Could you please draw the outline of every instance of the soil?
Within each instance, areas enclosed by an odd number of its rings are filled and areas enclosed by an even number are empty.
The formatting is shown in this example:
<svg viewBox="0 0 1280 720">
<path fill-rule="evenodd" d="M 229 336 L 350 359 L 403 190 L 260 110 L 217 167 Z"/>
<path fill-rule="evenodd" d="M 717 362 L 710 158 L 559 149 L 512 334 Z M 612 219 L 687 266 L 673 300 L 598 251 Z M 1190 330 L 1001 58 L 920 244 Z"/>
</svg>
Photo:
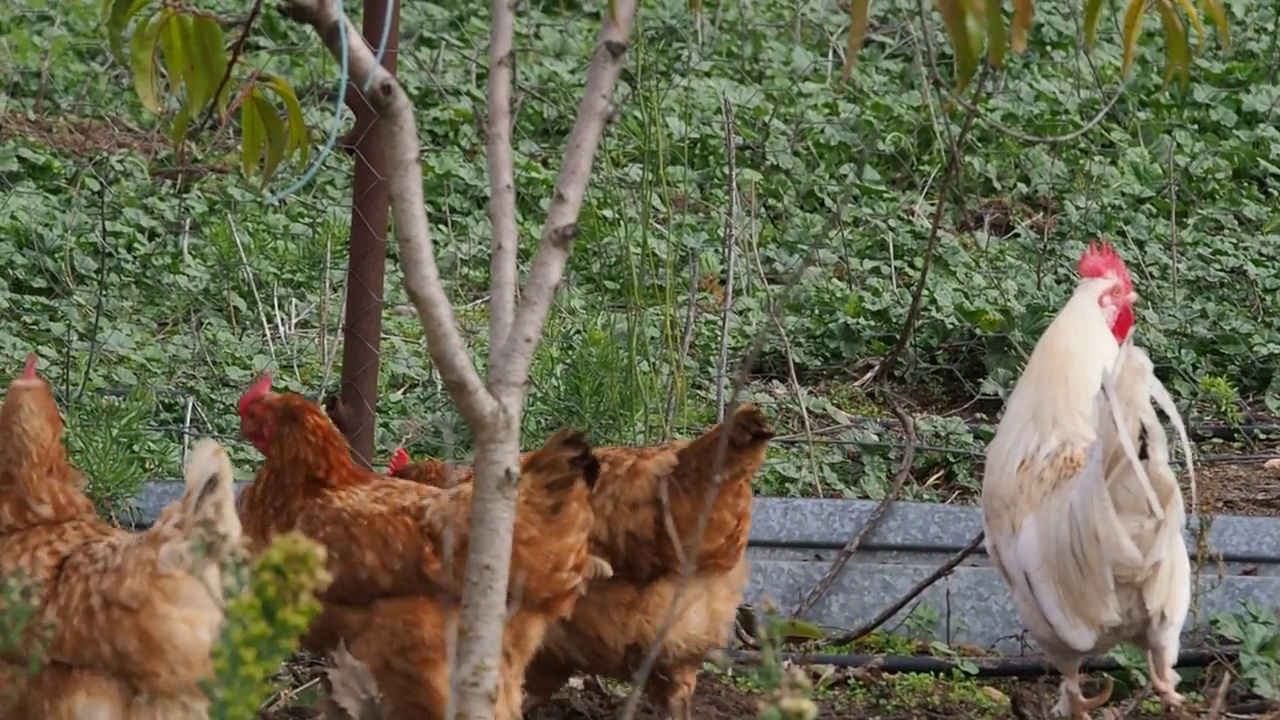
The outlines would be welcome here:
<svg viewBox="0 0 1280 720">
<path fill-rule="evenodd" d="M 0 141 L 17 136 L 56 150 L 79 156 L 107 154 L 122 150 L 138 151 L 149 159 L 168 148 L 167 138 L 155 132 L 146 132 L 131 126 L 123 121 L 67 117 L 31 117 L 24 113 L 0 112 Z"/>
<path fill-rule="evenodd" d="M 0 112 L 0 142 L 16 136 L 59 152 L 82 158 L 92 158 L 131 150 L 148 161 L 152 178 L 178 181 L 180 186 L 186 181 L 212 174 L 225 174 L 232 167 L 227 164 L 174 164 L 170 142 L 166 134 L 158 131 L 143 131 L 123 119 L 85 118 L 62 116 L 47 117 L 15 112 Z M 209 149 L 227 145 L 227 138 L 215 139 L 214 145 L 207 147 L 203 156 L 213 155 Z"/>
<path fill-rule="evenodd" d="M 549 703 L 528 713 L 525 720 L 612 720 L 619 717 L 627 702 L 627 696 L 597 687 L 592 689 L 563 691 Z M 728 718 L 741 719 L 754 718 L 758 712 L 758 696 L 724 682 L 713 676 L 701 678 L 694 699 L 692 713 L 698 719 Z M 662 713 L 645 701 L 636 715 L 637 720 L 661 720 Z M 821 718 L 836 718 L 835 714 L 822 714 Z"/>
<path fill-rule="evenodd" d="M 980 707 L 951 695 L 946 680 L 929 679 L 925 685 L 914 683 L 910 691 L 900 691 L 882 679 L 864 677 L 817 693 L 814 699 L 818 713 L 815 720 L 1002 720 L 1007 717 L 1022 720 L 1048 720 L 1050 707 L 1056 699 L 1056 683 L 1048 681 L 994 681 L 986 686 L 970 680 L 973 691 L 989 700 Z M 1275 709 L 1256 701 L 1240 701 L 1225 696 L 1218 704 L 1195 697 L 1196 687 L 1179 688 L 1190 697 L 1183 713 L 1165 712 L 1153 700 L 1123 697 L 1123 689 L 1119 687 L 1106 711 L 1096 712 L 1094 717 L 1133 720 L 1189 720 L 1228 717 L 1237 720 L 1267 717 Z M 691 711 L 694 720 L 750 720 L 758 716 L 763 695 L 709 671 L 701 675 Z M 612 691 L 590 681 L 585 689 L 561 691 L 551 702 L 528 713 L 524 720 L 617 720 L 627 703 L 626 689 Z M 320 720 L 320 712 L 307 707 L 285 707 L 261 715 L 259 720 Z M 662 720 L 664 716 L 660 709 L 642 701 L 635 720 Z M 1213 689 L 1206 688 L 1205 696 L 1216 697 Z M 1087 686 L 1086 693 L 1092 695 L 1097 689 Z"/>
<path fill-rule="evenodd" d="M 1205 465 L 1197 468 L 1198 488 L 1203 501 L 1217 514 L 1237 515 L 1261 517 L 1280 517 L 1280 469 L 1265 468 L 1261 462 L 1250 464 L 1233 464 Z"/>
</svg>

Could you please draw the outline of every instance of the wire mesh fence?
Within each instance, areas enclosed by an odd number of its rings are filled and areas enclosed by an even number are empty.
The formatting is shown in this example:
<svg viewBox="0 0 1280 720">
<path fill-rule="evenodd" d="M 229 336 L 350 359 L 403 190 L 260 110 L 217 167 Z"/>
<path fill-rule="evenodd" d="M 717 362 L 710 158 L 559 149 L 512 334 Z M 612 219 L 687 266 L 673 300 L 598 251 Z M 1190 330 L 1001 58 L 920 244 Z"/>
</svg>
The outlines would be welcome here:
<svg viewBox="0 0 1280 720">
<path fill-rule="evenodd" d="M 1075 284 L 1071 269 L 1087 238 L 1107 236 L 1130 261 L 1140 293 L 1139 337 L 1200 423 L 1270 423 L 1280 336 L 1274 320 L 1280 268 L 1272 185 L 1280 164 L 1275 143 L 1274 9 L 1262 9 L 1237 31 L 1231 54 L 1209 49 L 1184 97 L 1160 89 L 1158 36 L 1144 42 L 1145 61 L 1119 98 L 1118 46 L 1106 23 L 1093 56 L 1078 50 L 1078 20 L 1069 8 L 1038 8 L 1033 48 L 964 103 L 949 95 L 950 58 L 932 17 L 924 24 L 913 1 L 880 7 L 850 84 L 840 88 L 846 12 L 833 2 L 724 2 L 693 15 L 681 1 L 643 10 L 580 224 L 581 233 L 531 378 L 524 433 L 531 444 L 563 425 L 587 426 L 598 443 L 655 442 L 710 426 L 742 355 L 761 332 L 769 335 L 742 398 L 766 405 L 783 434 L 761 492 L 875 497 L 884 492 L 904 441 L 867 377 L 901 337 L 924 266 L 920 310 L 891 387 L 918 419 L 916 476 L 909 497 L 945 500 L 971 496 L 982 437 L 965 424 L 991 421 L 1037 335 Z M 175 477 L 186 441 L 204 433 L 235 441 L 234 399 L 262 368 L 274 369 L 279 387 L 376 406 L 375 465 L 398 443 L 416 453 L 465 458 L 469 437 L 423 350 L 422 332 L 402 288 L 392 243 L 384 278 L 348 285 L 348 266 L 376 264 L 382 248 L 351 256 L 352 232 L 378 235 L 379 217 L 352 214 L 354 159 L 351 152 L 320 153 L 321 172 L 278 204 L 263 202 L 287 177 L 264 192 L 239 171 L 236 126 L 214 124 L 175 154 L 165 124 L 139 110 L 129 71 L 113 59 L 96 29 L 96 10 L 21 0 L 0 11 L 0 46 L 7 67 L 0 104 L 0 279 L 0 355 L 14 362 L 33 349 L 67 409 L 71 434 L 105 450 L 129 447 L 145 476 Z M 485 354 L 488 233 L 485 158 L 487 19 L 480 11 L 416 4 L 405 8 L 399 31 L 398 74 L 418 109 L 426 192 L 439 261 L 465 337 L 481 361 Z M 541 4 L 524 9 L 518 34 L 515 140 L 520 235 L 537 238 L 598 26 L 597 8 Z M 266 11 L 251 34 L 244 66 L 286 76 L 299 92 L 318 151 L 334 126 L 347 142 L 360 139 L 349 109 L 338 114 L 337 68 L 307 33 Z M 339 387 L 344 360 L 356 377 L 381 369 L 376 385 L 354 391 Z M 353 355 L 343 327 L 381 324 Z M 132 435 L 103 424 L 125 410 L 143 419 Z M 242 9 L 210 1 L 233 33 Z M 941 194 L 948 159 L 956 153 L 962 170 Z M 961 143 L 969 104 L 979 109 Z M 1247 452 L 1267 452 L 1265 437 Z"/>
</svg>

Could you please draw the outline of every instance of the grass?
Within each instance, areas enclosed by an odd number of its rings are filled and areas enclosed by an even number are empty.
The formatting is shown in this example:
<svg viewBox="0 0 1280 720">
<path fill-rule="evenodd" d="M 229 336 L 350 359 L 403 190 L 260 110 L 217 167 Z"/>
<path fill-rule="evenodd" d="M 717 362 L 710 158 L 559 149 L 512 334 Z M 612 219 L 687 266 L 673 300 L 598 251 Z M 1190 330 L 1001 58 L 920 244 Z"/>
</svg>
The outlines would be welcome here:
<svg viewBox="0 0 1280 720">
<path fill-rule="evenodd" d="M 534 367 L 523 433 L 531 445 L 565 424 L 587 427 L 599 443 L 644 443 L 696 432 L 714 422 L 721 330 L 728 323 L 728 356 L 737 359 L 760 332 L 769 335 L 743 398 L 765 405 L 784 436 L 759 480 L 761 494 L 879 498 L 900 459 L 902 433 L 859 421 L 888 416 L 882 401 L 856 382 L 898 338 L 919 273 L 948 142 L 963 118 L 929 82 L 913 2 L 880 5 L 851 87 L 837 90 L 844 11 L 827 1 L 727 3 L 696 23 L 683 2 L 665 0 L 642 13 L 618 98 L 620 112 L 602 148 L 581 223 L 583 230 Z M 1173 391 L 1192 406 L 1192 422 L 1246 423 L 1276 414 L 1280 263 L 1275 63 L 1276 9 L 1234 7 L 1233 49 L 1210 47 L 1197 62 L 1193 87 L 1183 95 L 1159 86 L 1159 33 L 1148 32 L 1137 77 L 1100 125 L 1071 143 L 1030 143 L 1009 134 L 1054 135 L 1072 131 L 1101 106 L 1118 81 L 1118 46 L 1105 30 L 1094 57 L 1078 52 L 1076 16 L 1057 6 L 1039 9 L 1032 51 L 1011 61 L 963 148 L 963 170 L 944 218 L 919 322 L 892 386 L 921 420 L 911 499 L 968 500 L 977 484 L 974 459 L 984 439 L 964 431 L 959 418 L 990 420 L 1040 330 L 1072 287 L 1072 261 L 1090 236 L 1108 236 L 1131 261 L 1142 293 L 1139 332 Z M 0 101 L 0 305 L 11 320 L 0 329 L 0 356 L 13 364 L 34 348 L 73 418 L 73 438 L 132 454 L 130 467 L 103 471 L 105 503 L 118 505 L 142 477 L 176 477 L 185 434 L 211 434 L 235 441 L 234 398 L 259 369 L 273 367 L 282 386 L 316 396 L 337 386 L 350 198 L 350 162 L 341 152 L 328 155 L 313 181 L 276 207 L 239 175 L 232 136 L 205 133 L 180 166 L 95 30 L 96 9 L 24 0 L 0 10 L 0 46 L 12 71 Z M 399 73 L 419 110 L 429 206 L 441 268 L 473 352 L 486 352 L 487 224 L 483 145 L 485 14 L 427 4 L 404 9 Z M 597 23 L 594 8 L 542 4 L 522 14 L 516 151 L 521 235 L 535 238 Z M 393 246 L 387 267 L 376 446 L 458 458 L 468 455 L 469 437 L 423 350 L 422 332 L 406 306 Z M 248 63 L 288 77 L 299 90 L 317 145 L 331 124 L 335 65 L 301 29 L 267 12 L 249 45 Z M 126 439 L 111 436 L 101 408 L 114 402 L 130 421 Z M 816 259 L 792 288 L 784 281 L 808 252 Z M 235 445 L 242 468 L 255 456 Z M 731 275 L 733 304 L 721 308 Z M 725 236 L 735 241 L 731 274 Z"/>
</svg>

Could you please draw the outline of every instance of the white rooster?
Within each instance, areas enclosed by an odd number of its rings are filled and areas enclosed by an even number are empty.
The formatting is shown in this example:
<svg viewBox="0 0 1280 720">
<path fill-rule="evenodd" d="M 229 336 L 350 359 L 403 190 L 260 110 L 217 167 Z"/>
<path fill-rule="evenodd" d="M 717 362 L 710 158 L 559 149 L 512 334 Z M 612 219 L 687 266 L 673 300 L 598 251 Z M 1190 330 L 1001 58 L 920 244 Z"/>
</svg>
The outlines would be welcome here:
<svg viewBox="0 0 1280 720">
<path fill-rule="evenodd" d="M 1038 342 L 1010 398 L 994 439 L 988 446 L 982 493 L 987 553 L 1010 588 L 1020 617 L 1063 677 L 1056 715 L 1083 718 L 1110 698 L 1111 686 L 1093 698 L 1084 697 L 1079 682 L 1079 663 L 1088 654 L 1103 653 L 1121 641 L 1146 649 L 1153 687 L 1168 707 L 1181 705 L 1174 669 L 1180 634 L 1190 603 L 1190 566 L 1182 532 L 1186 520 L 1182 496 L 1169 462 L 1167 439 L 1151 402 L 1154 397 L 1180 433 L 1190 469 L 1189 443 L 1172 399 L 1153 374 L 1150 359 L 1131 342 L 1133 288 L 1124 264 L 1110 247 L 1091 245 L 1079 263 L 1082 282 Z"/>
</svg>

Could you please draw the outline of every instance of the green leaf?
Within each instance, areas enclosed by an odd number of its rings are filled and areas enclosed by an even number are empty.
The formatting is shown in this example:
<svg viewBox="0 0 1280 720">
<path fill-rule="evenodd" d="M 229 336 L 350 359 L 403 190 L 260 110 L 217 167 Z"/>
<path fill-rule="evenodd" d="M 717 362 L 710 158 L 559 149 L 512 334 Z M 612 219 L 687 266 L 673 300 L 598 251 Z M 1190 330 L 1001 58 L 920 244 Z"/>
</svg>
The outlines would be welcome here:
<svg viewBox="0 0 1280 720">
<path fill-rule="evenodd" d="M 185 44 L 182 27 L 184 17 L 167 7 L 161 11 L 162 21 L 162 28 L 160 34 L 160 50 L 162 54 L 170 91 L 175 94 L 179 92 L 183 85 L 184 77 L 184 66 Z"/>
<path fill-rule="evenodd" d="M 1014 9 L 1011 26 L 1011 47 L 1016 54 L 1022 54 L 1027 49 L 1028 35 L 1032 23 L 1034 12 L 1033 0 L 1014 0 Z"/>
<path fill-rule="evenodd" d="M 255 87 L 241 105 L 242 143 L 242 170 L 246 178 L 251 178 L 262 157 L 262 146 L 265 140 L 267 131 L 260 116 L 257 103 L 253 102 L 252 96 L 258 92 Z"/>
<path fill-rule="evenodd" d="M 1138 39 L 1141 33 L 1143 14 L 1147 0 L 1130 0 L 1123 20 L 1121 37 L 1122 41 L 1122 76 L 1126 77 L 1131 68 L 1136 55 Z"/>
<path fill-rule="evenodd" d="M 157 81 L 155 75 L 155 55 L 158 43 L 159 34 L 164 22 L 164 13 L 159 13 L 133 34 L 131 41 L 130 59 L 135 89 L 144 108 L 156 115 L 160 115 L 162 110 L 158 97 Z"/>
<path fill-rule="evenodd" d="M 196 36 L 196 16 L 182 13 L 180 26 L 183 49 L 182 58 L 182 70 L 187 89 L 186 102 L 191 106 L 193 114 L 198 114 L 210 100 L 222 75 L 220 70 L 221 66 L 209 63 L 201 56 L 200 46 L 201 42 Z"/>
<path fill-rule="evenodd" d="M 963 92 L 976 70 L 977 63 L 967 24 L 967 7 L 962 0 L 935 0 L 937 8 L 942 16 L 945 29 L 951 41 L 956 63 L 957 91 Z"/>
<path fill-rule="evenodd" d="M 192 16 L 188 28 L 188 53 L 196 67 L 203 69 L 201 76 L 208 79 L 205 101 L 200 103 L 200 110 L 204 110 L 204 105 L 212 96 L 226 75 L 229 61 L 225 49 L 225 36 L 219 23 L 213 19 L 202 15 Z M 229 82 L 222 87 L 216 102 L 219 112 L 225 112 L 230 88 Z"/>
<path fill-rule="evenodd" d="M 179 150 L 184 139 L 192 117 L 192 115 L 187 105 L 183 105 L 179 110 L 174 119 L 170 132 L 170 139 L 175 151 Z"/>
<path fill-rule="evenodd" d="M 1187 14 L 1195 31 L 1197 39 L 1197 45 L 1196 52 L 1198 53 L 1202 51 L 1205 40 L 1206 31 L 1203 23 L 1200 18 L 1197 8 L 1193 5 L 1191 0 L 1178 0 L 1179 4 Z"/>
<path fill-rule="evenodd" d="M 1175 9 L 1171 0 L 1156 0 L 1156 8 L 1164 28 L 1167 50 L 1167 59 L 1163 82 L 1168 85 L 1176 73 L 1179 77 L 1181 86 L 1184 90 L 1189 82 L 1190 68 L 1190 44 L 1184 26 Z"/>
<path fill-rule="evenodd" d="M 819 626 L 808 621 L 787 619 L 777 621 L 776 631 L 783 639 L 823 640 L 826 636 Z"/>
<path fill-rule="evenodd" d="M 285 154 L 288 142 L 285 125 L 281 119 L 278 111 L 266 97 L 265 95 L 255 88 L 247 101 L 256 105 L 258 118 L 260 119 L 265 130 L 266 144 L 266 158 L 262 178 L 262 187 L 266 186 Z"/>
<path fill-rule="evenodd" d="M 288 129 L 289 140 L 286 149 L 286 154 L 290 154 L 295 151 L 299 152 L 301 162 L 306 163 L 309 152 L 309 136 L 302 107 L 293 89 L 288 82 L 280 77 L 263 73 L 260 77 L 260 85 L 269 89 L 279 96 L 284 105 Z"/>
<path fill-rule="evenodd" d="M 1086 0 L 1084 11 L 1083 25 L 1084 43 L 1086 47 L 1091 50 L 1095 47 L 1096 42 L 1097 28 L 1103 4 L 1103 0 Z"/>
<path fill-rule="evenodd" d="M 847 83 L 851 75 L 858 54 L 863 43 L 868 23 L 870 0 L 852 0 L 850 4 L 850 19 L 849 30 L 844 67 L 842 71 L 841 85 Z"/>
<path fill-rule="evenodd" d="M 123 34 L 125 29 L 134 15 L 151 2 L 151 0 L 104 0 L 104 6 L 109 6 L 109 13 L 106 18 L 105 22 L 109 44 L 112 53 L 118 62 L 123 65 L 127 63 L 123 46 Z"/>
<path fill-rule="evenodd" d="M 994 68 L 999 68 L 1003 67 L 1008 42 L 1003 17 L 1003 9 L 1001 0 L 986 0 L 984 7 L 986 22 L 988 49 L 987 63 Z"/>
<path fill-rule="evenodd" d="M 1205 8 L 1206 12 L 1216 26 L 1220 41 L 1224 49 L 1230 48 L 1230 40 L 1229 29 L 1223 0 L 1204 0 Z"/>
</svg>

